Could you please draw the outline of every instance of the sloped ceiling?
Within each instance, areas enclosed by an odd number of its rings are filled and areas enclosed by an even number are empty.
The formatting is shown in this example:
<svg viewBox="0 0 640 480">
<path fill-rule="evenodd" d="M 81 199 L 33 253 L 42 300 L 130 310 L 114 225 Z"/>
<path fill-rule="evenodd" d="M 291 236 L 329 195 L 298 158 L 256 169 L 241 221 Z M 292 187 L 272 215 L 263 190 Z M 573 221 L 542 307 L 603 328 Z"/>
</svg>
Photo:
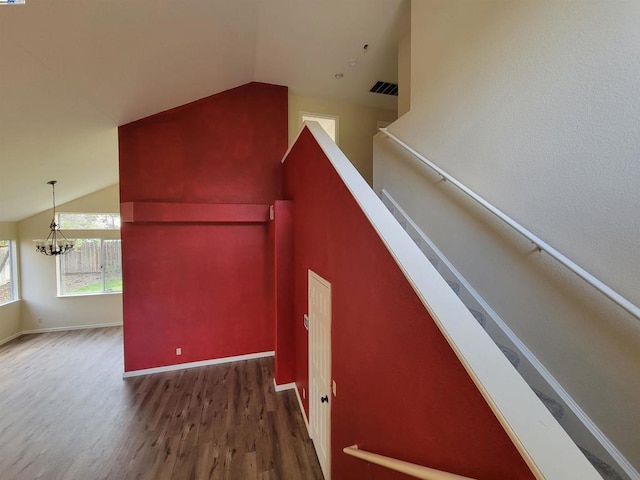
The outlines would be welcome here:
<svg viewBox="0 0 640 480">
<path fill-rule="evenodd" d="M 374 0 L 312 1 L 288 0 L 260 1 L 260 8 L 255 75 L 257 81 L 287 85 L 296 92 L 306 93 L 389 109 L 397 109 L 396 98 L 370 93 L 369 90 L 377 80 L 397 82 L 397 39 L 400 26 L 410 23 L 402 1 Z M 337 73 L 342 73 L 344 78 L 337 80 L 333 76 Z M 350 61 L 358 62 L 356 66 L 349 66 Z"/>
<path fill-rule="evenodd" d="M 296 92 L 395 109 L 395 99 L 367 93 L 374 80 L 397 81 L 397 40 L 402 21 L 408 22 L 406 0 L 64 0 L 27 0 L 25 6 L 0 6 L 0 221 L 16 221 L 50 208 L 50 191 L 47 180 L 58 179 L 56 196 L 59 204 L 118 182 L 117 126 L 254 80 L 286 85 Z M 348 67 L 349 60 L 358 60 L 357 67 Z M 333 77 L 338 71 L 345 74 L 340 81 Z M 366 54 L 362 47 L 369 44 Z"/>
</svg>

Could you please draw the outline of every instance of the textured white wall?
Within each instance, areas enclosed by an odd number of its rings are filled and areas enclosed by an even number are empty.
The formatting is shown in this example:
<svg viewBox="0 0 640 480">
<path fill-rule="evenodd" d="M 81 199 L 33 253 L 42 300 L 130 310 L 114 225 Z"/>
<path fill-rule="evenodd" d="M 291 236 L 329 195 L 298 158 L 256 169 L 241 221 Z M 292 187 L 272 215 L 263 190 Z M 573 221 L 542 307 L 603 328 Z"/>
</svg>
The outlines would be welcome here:
<svg viewBox="0 0 640 480">
<path fill-rule="evenodd" d="M 122 294 L 94 295 L 58 298 L 56 284 L 56 263 L 55 258 L 44 256 L 36 251 L 32 241 L 34 239 L 46 237 L 51 216 L 51 209 L 19 222 L 18 226 L 21 249 L 20 262 L 22 302 L 22 330 L 29 331 L 49 328 L 70 327 L 108 323 L 122 323 Z M 96 213 L 106 213 L 119 212 L 119 195 L 118 184 L 59 206 L 57 210 L 61 212 Z"/>
<path fill-rule="evenodd" d="M 0 345 L 5 340 L 21 332 L 20 317 L 21 302 L 18 301 L 0 306 Z M 13 222 L 0 222 L 0 239 L 17 241 L 18 233 L 17 223 Z M 19 279 L 14 279 L 14 281 L 19 282 Z"/>
<path fill-rule="evenodd" d="M 602 1 L 595 2 L 435 0 L 412 1 L 411 111 L 392 125 L 391 131 L 636 304 L 640 305 L 640 189 L 640 94 L 640 2 Z M 562 384 L 632 463 L 640 468 L 640 431 L 631 425 L 640 425 L 640 323 L 528 244 L 411 160 L 398 161 L 398 151 L 385 140 L 378 139 L 375 146 L 374 187 L 386 187 Z"/>
<path fill-rule="evenodd" d="M 398 116 L 402 116 L 410 110 L 411 88 L 411 33 L 409 29 L 400 39 L 398 43 L 398 83 L 399 87 L 398 96 Z"/>
</svg>

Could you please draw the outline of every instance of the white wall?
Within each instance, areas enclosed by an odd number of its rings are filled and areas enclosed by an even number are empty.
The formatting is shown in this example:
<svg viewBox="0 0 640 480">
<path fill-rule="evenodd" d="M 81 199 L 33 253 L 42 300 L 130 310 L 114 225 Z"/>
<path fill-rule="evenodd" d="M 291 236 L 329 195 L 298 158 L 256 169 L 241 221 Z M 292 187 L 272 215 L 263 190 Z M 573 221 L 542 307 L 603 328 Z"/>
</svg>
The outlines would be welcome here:
<svg viewBox="0 0 640 480">
<path fill-rule="evenodd" d="M 289 97 L 289 143 L 292 143 L 300 127 L 300 112 L 334 115 L 339 117 L 339 147 L 369 184 L 372 182 L 372 160 L 373 154 L 372 139 L 377 131 L 377 121 L 392 121 L 396 119 L 397 115 L 396 111 L 361 106 L 340 101 L 317 98 L 295 94 L 290 92 Z"/>
<path fill-rule="evenodd" d="M 411 60 L 411 110 L 390 127 L 391 131 L 623 295 L 640 306 L 640 188 L 640 95 L 640 2 L 602 1 L 597 2 L 434 0 L 412 1 Z M 375 140 L 374 188 L 386 187 L 496 311 L 506 321 L 636 468 L 640 466 L 640 380 L 640 322 L 626 313 L 503 226 L 407 157 L 403 162 L 389 140 Z"/>
<path fill-rule="evenodd" d="M 51 217 L 51 209 L 19 222 L 18 226 L 21 249 L 20 261 L 22 301 L 22 330 L 27 331 L 44 329 L 115 323 L 122 323 L 122 294 L 95 295 L 58 298 L 56 286 L 56 259 L 37 253 L 31 240 L 46 237 Z M 57 210 L 61 212 L 94 213 L 119 213 L 119 195 L 118 184 L 107 188 L 59 206 Z"/>
<path fill-rule="evenodd" d="M 16 335 L 21 331 L 20 316 L 21 304 L 20 299 L 16 301 L 0 306 L 0 344 Z M 0 222 L 0 239 L 17 241 L 18 235 L 18 227 L 17 223 L 11 222 Z M 19 283 L 19 279 L 13 278 L 14 282 Z"/>
<path fill-rule="evenodd" d="M 398 83 L 399 87 L 398 92 L 398 116 L 402 116 L 410 110 L 411 88 L 411 33 L 409 29 L 400 39 L 398 43 Z"/>
</svg>

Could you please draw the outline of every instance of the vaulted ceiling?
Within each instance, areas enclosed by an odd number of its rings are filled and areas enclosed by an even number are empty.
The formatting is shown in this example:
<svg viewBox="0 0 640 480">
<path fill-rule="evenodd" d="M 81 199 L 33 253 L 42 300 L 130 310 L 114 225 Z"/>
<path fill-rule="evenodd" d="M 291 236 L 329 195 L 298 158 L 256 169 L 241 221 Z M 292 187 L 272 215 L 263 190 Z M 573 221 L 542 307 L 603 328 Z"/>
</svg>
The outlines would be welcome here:
<svg viewBox="0 0 640 480">
<path fill-rule="evenodd" d="M 50 0 L 28 0 L 21 6 L 0 5 L 0 221 L 15 221 L 51 207 L 48 180 L 58 179 L 57 200 L 61 203 L 118 182 L 117 126 L 254 80 L 288 86 L 294 92 L 373 106 L 395 109 L 395 99 L 367 92 L 376 80 L 397 82 L 397 39 L 408 23 L 408 0 Z M 345 75 L 339 81 L 333 76 L 339 72 Z"/>
</svg>

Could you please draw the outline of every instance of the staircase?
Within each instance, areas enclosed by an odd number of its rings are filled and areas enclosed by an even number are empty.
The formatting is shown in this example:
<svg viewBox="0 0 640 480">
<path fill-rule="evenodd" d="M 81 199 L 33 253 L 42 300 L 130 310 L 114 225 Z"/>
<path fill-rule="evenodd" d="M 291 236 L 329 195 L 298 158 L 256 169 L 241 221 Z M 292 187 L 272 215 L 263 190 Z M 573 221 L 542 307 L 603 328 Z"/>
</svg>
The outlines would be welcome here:
<svg viewBox="0 0 640 480">
<path fill-rule="evenodd" d="M 381 200 L 408 235 L 428 259 L 497 346 L 575 443 L 598 472 L 606 480 L 639 480 L 640 475 L 624 458 L 592 422 L 550 373 L 463 277 L 422 230 L 412 220 L 384 188 L 379 194 Z"/>
</svg>

